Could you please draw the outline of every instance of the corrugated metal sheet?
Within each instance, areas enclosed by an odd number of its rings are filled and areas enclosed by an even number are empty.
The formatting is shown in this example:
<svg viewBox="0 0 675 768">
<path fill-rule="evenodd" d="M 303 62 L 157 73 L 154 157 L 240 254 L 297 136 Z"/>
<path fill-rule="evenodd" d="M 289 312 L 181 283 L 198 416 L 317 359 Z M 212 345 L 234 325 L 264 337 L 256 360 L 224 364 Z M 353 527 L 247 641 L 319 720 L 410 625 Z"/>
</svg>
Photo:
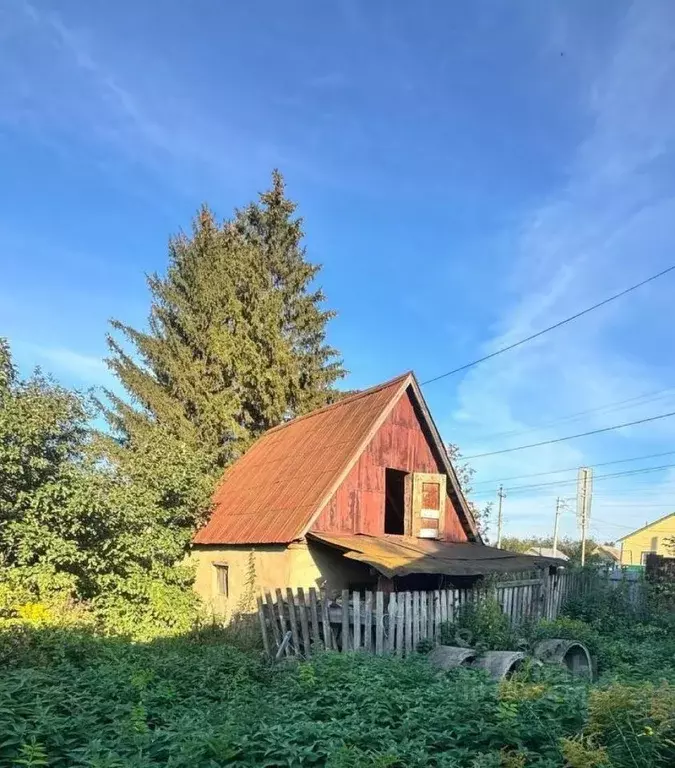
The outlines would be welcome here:
<svg viewBox="0 0 675 768">
<path fill-rule="evenodd" d="M 387 577 L 402 576 L 415 573 L 440 574 L 451 576 L 482 576 L 487 574 L 529 570 L 550 565 L 563 566 L 565 561 L 514 553 L 472 542 L 445 542 L 400 536 L 339 535 L 335 534 L 311 533 L 310 538 L 342 550 L 345 557 L 367 563 Z"/>
<path fill-rule="evenodd" d="M 268 431 L 227 471 L 214 496 L 214 510 L 209 521 L 194 537 L 194 544 L 222 544 L 288 543 L 301 537 L 314 516 L 326 504 L 370 437 L 373 429 L 412 380 L 412 375 L 408 373 L 391 381 L 342 400 Z"/>
</svg>

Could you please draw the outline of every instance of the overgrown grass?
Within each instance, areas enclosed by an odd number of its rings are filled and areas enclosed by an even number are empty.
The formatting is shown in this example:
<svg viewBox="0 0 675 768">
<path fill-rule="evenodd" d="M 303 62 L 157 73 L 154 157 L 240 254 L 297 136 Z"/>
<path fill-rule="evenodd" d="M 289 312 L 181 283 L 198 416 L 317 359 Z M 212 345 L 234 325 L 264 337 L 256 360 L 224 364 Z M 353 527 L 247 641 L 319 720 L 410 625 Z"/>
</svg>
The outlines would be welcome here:
<svg viewBox="0 0 675 768">
<path fill-rule="evenodd" d="M 600 679 L 591 686 L 555 668 L 532 669 L 498 685 L 477 671 L 463 670 L 438 674 L 422 655 L 408 660 L 327 653 L 302 663 L 288 662 L 274 665 L 262 659 L 259 652 L 236 649 L 232 634 L 212 627 L 181 636 L 141 643 L 97 635 L 93 629 L 12 623 L 0 630 L 0 766 L 89 766 L 100 768 L 271 766 L 494 768 L 649 768 L 675 765 L 675 639 L 662 624 L 626 624 L 621 632 L 574 617 L 530 627 L 527 643 L 543 637 L 571 636 L 583 640 L 600 659 Z M 502 623 L 486 605 L 487 616 L 473 615 L 474 630 L 484 631 L 483 647 L 505 642 Z"/>
</svg>

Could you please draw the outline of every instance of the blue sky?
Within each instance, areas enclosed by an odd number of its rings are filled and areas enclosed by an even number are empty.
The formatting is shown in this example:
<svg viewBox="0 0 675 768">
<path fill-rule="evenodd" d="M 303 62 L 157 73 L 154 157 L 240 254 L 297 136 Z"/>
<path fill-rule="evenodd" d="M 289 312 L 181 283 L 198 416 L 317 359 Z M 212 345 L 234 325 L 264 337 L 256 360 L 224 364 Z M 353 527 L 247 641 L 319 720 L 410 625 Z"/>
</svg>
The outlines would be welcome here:
<svg viewBox="0 0 675 768">
<path fill-rule="evenodd" d="M 67 384 L 83 388 L 107 383 L 104 336 L 110 316 L 141 325 L 149 307 L 143 274 L 165 268 L 167 237 L 188 224 L 202 200 L 224 217 L 268 185 L 271 168 L 280 167 L 306 221 L 308 256 L 325 264 L 320 281 L 338 314 L 329 338 L 343 353 L 351 387 L 368 386 L 412 367 L 422 381 L 540 329 L 673 263 L 675 207 L 675 6 L 669 2 L 424 2 L 177 2 L 152 3 L 7 0 L 0 9 L 0 326 L 24 372 L 39 364 Z M 675 410 L 675 362 L 672 357 L 675 277 L 670 276 L 516 351 L 424 389 L 443 435 L 471 454 L 552 438 Z M 674 450 L 675 418 L 595 437 L 475 460 L 480 502 L 494 497 L 494 479 Z M 663 471 L 596 482 L 592 532 L 607 541 L 670 511 L 675 472 Z M 510 492 L 505 502 L 506 534 L 548 533 L 556 495 L 573 496 L 573 485 Z M 597 474 L 675 463 L 674 455 L 598 469 Z M 643 396 L 651 396 L 560 422 L 559 418 Z M 576 534 L 574 516 L 564 515 L 562 533 Z M 569 473 L 542 477 L 541 482 L 573 478 Z"/>
</svg>

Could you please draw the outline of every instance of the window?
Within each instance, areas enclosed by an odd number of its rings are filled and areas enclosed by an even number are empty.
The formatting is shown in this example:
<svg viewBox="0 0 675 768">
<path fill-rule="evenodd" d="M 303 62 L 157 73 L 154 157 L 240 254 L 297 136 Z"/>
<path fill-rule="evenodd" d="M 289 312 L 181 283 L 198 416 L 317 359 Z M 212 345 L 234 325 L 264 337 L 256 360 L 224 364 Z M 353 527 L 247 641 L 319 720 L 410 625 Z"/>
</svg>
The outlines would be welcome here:
<svg viewBox="0 0 675 768">
<path fill-rule="evenodd" d="M 642 551 L 641 556 L 641 565 L 646 566 L 647 562 L 647 557 L 652 554 L 654 553 L 650 550 L 651 551 Z"/>
<path fill-rule="evenodd" d="M 432 513 L 430 514 L 425 514 L 426 517 L 438 517 L 440 508 L 440 482 L 422 482 L 422 513 Z"/>
<path fill-rule="evenodd" d="M 385 509 L 384 532 L 387 534 L 403 535 L 405 531 L 405 479 L 407 473 L 395 469 L 385 468 Z"/>
<path fill-rule="evenodd" d="M 225 563 L 214 563 L 214 566 L 216 574 L 216 586 L 217 594 L 227 597 L 229 594 L 229 566 Z"/>
</svg>

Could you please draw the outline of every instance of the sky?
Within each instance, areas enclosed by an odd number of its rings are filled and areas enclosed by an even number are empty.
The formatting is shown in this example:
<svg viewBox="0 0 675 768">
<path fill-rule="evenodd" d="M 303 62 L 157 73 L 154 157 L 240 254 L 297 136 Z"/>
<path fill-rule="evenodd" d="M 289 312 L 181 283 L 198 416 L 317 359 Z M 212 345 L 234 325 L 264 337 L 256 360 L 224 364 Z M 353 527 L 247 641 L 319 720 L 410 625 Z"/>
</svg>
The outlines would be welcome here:
<svg viewBox="0 0 675 768">
<path fill-rule="evenodd" d="M 112 383 L 103 359 L 110 317 L 142 327 L 150 304 L 144 275 L 166 269 L 168 237 L 185 228 L 203 201 L 224 218 L 268 187 L 272 168 L 279 167 L 305 221 L 307 257 L 324 265 L 318 280 L 338 315 L 329 328 L 329 341 L 343 352 L 350 388 L 370 386 L 412 368 L 422 382 L 537 331 L 675 263 L 675 4 L 667 0 L 545 3 L 499 0 L 465 3 L 354 0 L 226 3 L 136 2 L 5 0 L 0 9 L 0 324 L 23 374 L 38 365 L 68 386 L 84 389 Z M 674 272 L 595 312 L 483 364 L 423 387 L 442 435 L 469 456 L 556 438 L 675 411 Z M 476 503 L 492 501 L 503 479 L 505 535 L 549 535 L 557 496 L 570 502 L 561 519 L 561 534 L 576 537 L 574 467 L 673 453 L 596 468 L 590 535 L 609 542 L 675 508 L 675 417 L 580 439 L 474 459 Z M 666 468 L 612 479 L 600 475 L 653 467 Z M 515 480 L 506 479 L 561 469 L 571 471 Z M 529 489 L 520 486 L 558 481 L 557 485 Z"/>
</svg>

